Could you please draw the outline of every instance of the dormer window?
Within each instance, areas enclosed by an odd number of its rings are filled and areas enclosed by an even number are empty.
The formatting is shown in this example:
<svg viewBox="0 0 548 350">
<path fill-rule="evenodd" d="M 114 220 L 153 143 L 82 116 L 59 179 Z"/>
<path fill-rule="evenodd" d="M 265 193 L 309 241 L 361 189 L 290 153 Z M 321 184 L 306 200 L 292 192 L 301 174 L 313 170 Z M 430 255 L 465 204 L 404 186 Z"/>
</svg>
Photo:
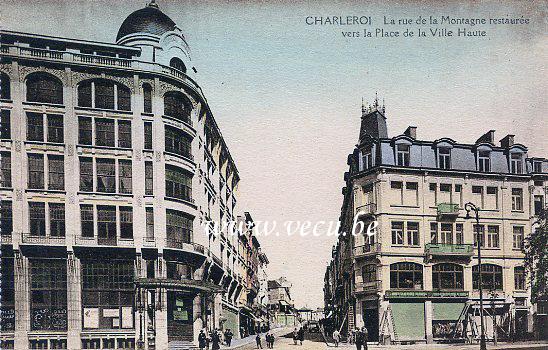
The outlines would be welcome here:
<svg viewBox="0 0 548 350">
<path fill-rule="evenodd" d="M 451 167 L 451 148 L 447 147 L 442 147 L 438 148 L 438 167 L 441 169 L 450 169 Z"/>
<path fill-rule="evenodd" d="M 478 154 L 478 170 L 484 172 L 489 172 L 490 170 L 490 151 L 479 151 Z"/>
<path fill-rule="evenodd" d="M 361 151 L 362 157 L 362 170 L 366 170 L 372 168 L 373 165 L 372 152 L 370 148 L 368 149 L 364 149 Z"/>
<path fill-rule="evenodd" d="M 518 174 L 519 174 L 523 173 L 523 158 L 521 153 L 511 153 L 510 158 L 510 169 L 511 173 Z"/>
<path fill-rule="evenodd" d="M 400 166 L 409 166 L 410 162 L 410 145 L 406 144 L 397 144 L 396 147 L 396 155 L 397 165 Z"/>
<path fill-rule="evenodd" d="M 536 173 L 541 173 L 542 171 L 542 162 L 540 161 L 533 161 L 532 164 L 533 172 Z"/>
</svg>

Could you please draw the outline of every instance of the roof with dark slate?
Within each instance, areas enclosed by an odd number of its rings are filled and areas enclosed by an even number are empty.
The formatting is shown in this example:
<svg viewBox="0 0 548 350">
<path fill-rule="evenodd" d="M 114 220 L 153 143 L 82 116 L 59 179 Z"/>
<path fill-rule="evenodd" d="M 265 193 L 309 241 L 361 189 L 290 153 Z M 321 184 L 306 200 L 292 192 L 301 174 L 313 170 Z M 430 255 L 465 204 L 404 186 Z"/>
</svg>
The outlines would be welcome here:
<svg viewBox="0 0 548 350">
<path fill-rule="evenodd" d="M 124 20 L 118 32 L 116 40 L 118 41 L 125 36 L 135 33 L 143 32 L 160 36 L 166 32 L 174 30 L 176 25 L 175 22 L 162 12 L 154 2 L 151 2 L 148 6 L 132 13 Z"/>
</svg>

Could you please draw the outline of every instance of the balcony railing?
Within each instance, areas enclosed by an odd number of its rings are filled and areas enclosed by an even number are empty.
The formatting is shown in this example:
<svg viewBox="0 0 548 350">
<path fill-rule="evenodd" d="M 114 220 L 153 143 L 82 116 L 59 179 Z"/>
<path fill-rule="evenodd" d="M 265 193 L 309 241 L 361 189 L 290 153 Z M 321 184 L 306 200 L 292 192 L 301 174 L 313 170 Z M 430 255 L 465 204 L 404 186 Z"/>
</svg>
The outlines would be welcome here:
<svg viewBox="0 0 548 350">
<path fill-rule="evenodd" d="M 362 214 L 375 214 L 377 210 L 376 205 L 376 203 L 370 203 L 362 205 L 361 205 L 356 208 L 356 214 L 362 212 Z"/>
<path fill-rule="evenodd" d="M 372 293 L 381 290 L 382 286 L 382 281 L 378 280 L 375 281 L 355 283 L 355 290 L 354 288 L 355 293 Z"/>
<path fill-rule="evenodd" d="M 454 216 L 454 217 L 458 216 L 459 212 L 459 204 L 449 203 L 439 203 L 437 206 L 437 212 L 438 216 Z"/>
<path fill-rule="evenodd" d="M 385 294 L 385 298 L 466 298 L 470 295 L 468 291 L 428 291 L 420 290 L 422 291 L 412 290 L 388 290 Z"/>
<path fill-rule="evenodd" d="M 184 250 L 190 251 L 194 251 L 194 246 L 189 242 L 185 242 L 181 240 L 168 238 L 167 240 L 166 238 L 166 247 L 169 248 Z"/>
<path fill-rule="evenodd" d="M 37 235 L 30 233 L 22 233 L 22 243 L 26 244 L 47 245 L 58 245 L 62 246 L 66 245 L 66 239 L 64 236 L 60 237 L 56 236 L 43 236 Z"/>
<path fill-rule="evenodd" d="M 89 237 L 76 236 L 74 239 L 74 244 L 78 246 L 108 246 L 131 247 L 135 247 L 134 238 L 105 237 L 96 237 L 98 236 Z"/>
<path fill-rule="evenodd" d="M 462 259 L 468 259 L 472 257 L 474 253 L 474 248 L 472 244 L 441 244 L 429 243 L 425 245 L 425 250 L 426 260 L 429 261 L 436 257 L 444 257 L 442 258 L 452 257 Z"/>
<path fill-rule="evenodd" d="M 354 256 L 355 258 L 373 255 L 378 254 L 381 252 L 381 244 L 379 243 L 372 243 L 374 244 L 369 244 L 358 246 L 354 248 Z"/>
<path fill-rule="evenodd" d="M 7 235 L 0 235 L 0 243 L 3 244 L 12 244 L 12 238 L 11 234 Z"/>
</svg>

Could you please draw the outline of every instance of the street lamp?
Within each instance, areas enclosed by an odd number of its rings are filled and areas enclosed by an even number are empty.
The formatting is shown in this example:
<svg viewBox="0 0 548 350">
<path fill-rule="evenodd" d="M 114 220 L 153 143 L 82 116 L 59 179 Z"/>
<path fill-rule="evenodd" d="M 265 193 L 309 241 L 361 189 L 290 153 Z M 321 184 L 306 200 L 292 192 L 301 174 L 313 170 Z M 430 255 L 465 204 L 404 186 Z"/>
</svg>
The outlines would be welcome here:
<svg viewBox="0 0 548 350">
<path fill-rule="evenodd" d="M 480 346 L 480 350 L 486 350 L 486 344 L 484 323 L 483 306 L 483 295 L 482 276 L 481 247 L 483 243 L 483 237 L 480 236 L 479 215 L 480 208 L 478 208 L 474 203 L 469 202 L 464 205 L 466 212 L 466 219 L 470 219 L 472 210 L 475 214 L 476 226 L 476 236 L 478 255 L 479 286 L 480 304 L 480 321 L 481 325 Z"/>
</svg>

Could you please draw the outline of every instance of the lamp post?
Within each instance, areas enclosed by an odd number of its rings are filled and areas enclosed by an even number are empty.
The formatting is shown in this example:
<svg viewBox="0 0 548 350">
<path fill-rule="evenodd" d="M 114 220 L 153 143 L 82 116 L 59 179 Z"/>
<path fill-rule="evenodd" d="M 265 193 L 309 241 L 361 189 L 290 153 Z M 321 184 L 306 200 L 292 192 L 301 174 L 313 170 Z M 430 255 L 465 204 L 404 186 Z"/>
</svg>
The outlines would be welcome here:
<svg viewBox="0 0 548 350">
<path fill-rule="evenodd" d="M 483 306 L 483 295 L 482 276 L 482 272 L 481 247 L 483 243 L 483 237 L 480 236 L 479 215 L 480 208 L 479 208 L 474 204 L 470 202 L 467 202 L 464 207 L 466 211 L 466 219 L 471 219 L 471 212 L 473 211 L 475 215 L 476 225 L 476 236 L 478 255 L 479 286 L 480 306 L 480 346 L 480 350 L 486 350 L 486 344 L 484 323 Z"/>
</svg>

